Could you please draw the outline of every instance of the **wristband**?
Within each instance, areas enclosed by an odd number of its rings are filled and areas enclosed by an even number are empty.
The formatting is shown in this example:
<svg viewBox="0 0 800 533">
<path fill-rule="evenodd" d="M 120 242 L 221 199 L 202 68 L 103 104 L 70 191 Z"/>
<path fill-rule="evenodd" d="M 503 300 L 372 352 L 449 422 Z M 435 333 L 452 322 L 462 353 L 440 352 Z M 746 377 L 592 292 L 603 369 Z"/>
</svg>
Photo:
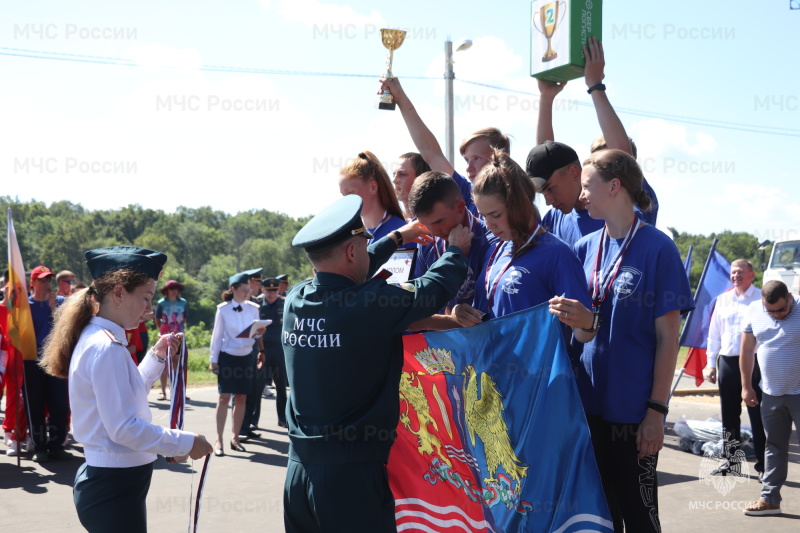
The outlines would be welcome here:
<svg viewBox="0 0 800 533">
<path fill-rule="evenodd" d="M 400 246 L 403 244 L 403 239 L 402 234 L 397 230 L 395 230 L 392 232 L 395 237 L 397 241 L 397 245 Z"/>
<path fill-rule="evenodd" d="M 652 409 L 655 411 L 664 415 L 667 415 L 669 411 L 669 407 L 665 404 L 649 399 L 647 402 L 647 408 Z"/>
<path fill-rule="evenodd" d="M 588 88 L 587 93 L 591 94 L 594 90 L 600 90 L 604 91 L 606 90 L 606 86 L 602 83 L 598 83 Z"/>
<path fill-rule="evenodd" d="M 582 327 L 582 330 L 586 332 L 593 333 L 597 331 L 600 327 L 602 323 L 602 317 L 599 310 L 593 312 L 593 322 L 592 327 L 588 329 Z"/>
</svg>

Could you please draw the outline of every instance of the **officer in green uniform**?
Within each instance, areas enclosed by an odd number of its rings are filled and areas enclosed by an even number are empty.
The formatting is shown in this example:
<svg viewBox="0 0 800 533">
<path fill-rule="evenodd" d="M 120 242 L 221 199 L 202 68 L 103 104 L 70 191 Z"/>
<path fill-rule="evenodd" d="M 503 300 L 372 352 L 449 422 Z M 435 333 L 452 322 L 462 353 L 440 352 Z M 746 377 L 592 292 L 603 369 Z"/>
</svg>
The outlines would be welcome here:
<svg viewBox="0 0 800 533">
<path fill-rule="evenodd" d="M 394 500 L 388 482 L 386 467 L 399 418 L 399 383 L 402 364 L 402 333 L 411 323 L 432 315 L 454 297 L 466 277 L 467 265 L 459 246 L 467 245 L 473 236 L 468 229 L 458 225 L 447 239 L 451 246 L 423 277 L 396 286 L 373 274 L 403 242 L 421 242 L 425 227 L 414 221 L 368 246 L 369 235 L 360 218 L 362 200 L 354 194 L 343 197 L 313 218 L 295 237 L 292 245 L 304 248 L 317 273 L 314 278 L 294 285 L 287 295 L 282 336 L 290 387 L 287 411 L 290 443 L 284 498 L 284 519 L 286 532 L 395 532 Z"/>
<path fill-rule="evenodd" d="M 250 356 L 252 364 L 249 374 L 251 378 L 251 386 L 250 391 L 246 396 L 246 403 L 244 419 L 240 431 L 240 441 L 245 442 L 251 439 L 259 438 L 261 434 L 254 431 L 258 426 L 260 414 L 262 391 L 268 380 L 269 374 L 266 364 L 258 368 L 258 360 L 260 356 L 266 356 L 261 347 L 261 342 L 256 342 L 253 347 L 253 351 Z M 249 300 L 260 307 L 261 302 L 259 298 L 262 285 L 261 275 L 263 267 L 244 271 L 243 274 L 247 275 L 251 293 Z"/>
<path fill-rule="evenodd" d="M 289 281 L 288 274 L 281 274 L 275 278 L 280 282 L 279 291 L 279 296 L 285 297 L 289 287 Z"/>
<path fill-rule="evenodd" d="M 286 388 L 287 384 L 286 369 L 283 347 L 281 340 L 285 298 L 279 296 L 280 281 L 276 278 L 268 278 L 261 281 L 263 294 L 260 300 L 260 320 L 273 320 L 262 337 L 266 354 L 266 362 L 265 369 L 268 370 L 274 381 L 276 390 L 276 403 L 278 426 L 285 428 L 289 427 L 286 421 L 286 405 L 287 399 Z M 254 424 L 258 424 L 260 412 L 260 401 L 254 416 Z M 263 390 L 266 383 L 266 379 L 256 385 Z"/>
</svg>

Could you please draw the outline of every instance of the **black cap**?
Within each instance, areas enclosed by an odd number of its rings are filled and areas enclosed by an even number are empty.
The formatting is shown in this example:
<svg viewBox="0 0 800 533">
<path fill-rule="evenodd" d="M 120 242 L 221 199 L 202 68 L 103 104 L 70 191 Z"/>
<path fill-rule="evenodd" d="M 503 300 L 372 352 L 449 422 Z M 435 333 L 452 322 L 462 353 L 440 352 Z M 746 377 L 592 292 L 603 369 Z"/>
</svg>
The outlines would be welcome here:
<svg viewBox="0 0 800 533">
<path fill-rule="evenodd" d="M 546 141 L 530 149 L 526 163 L 526 172 L 537 188 L 542 188 L 555 171 L 572 163 L 579 163 L 578 154 L 570 147 L 562 143 L 551 141 Z"/>
<path fill-rule="evenodd" d="M 362 199 L 354 193 L 343 197 L 334 202 L 314 217 L 297 233 L 292 242 L 292 246 L 304 248 L 308 252 L 315 252 L 325 250 L 343 242 L 356 235 L 361 235 L 367 238 L 373 237 L 365 228 L 360 216 L 362 205 Z"/>
<path fill-rule="evenodd" d="M 133 246 L 117 246 L 90 250 L 85 252 L 87 266 L 94 280 L 107 273 L 120 270 L 131 270 L 145 274 L 154 279 L 158 279 L 167 260 L 167 256 L 161 252 Z"/>
<path fill-rule="evenodd" d="M 262 289 L 267 290 L 279 290 L 280 280 L 276 277 L 274 278 L 266 278 L 262 279 Z"/>
</svg>

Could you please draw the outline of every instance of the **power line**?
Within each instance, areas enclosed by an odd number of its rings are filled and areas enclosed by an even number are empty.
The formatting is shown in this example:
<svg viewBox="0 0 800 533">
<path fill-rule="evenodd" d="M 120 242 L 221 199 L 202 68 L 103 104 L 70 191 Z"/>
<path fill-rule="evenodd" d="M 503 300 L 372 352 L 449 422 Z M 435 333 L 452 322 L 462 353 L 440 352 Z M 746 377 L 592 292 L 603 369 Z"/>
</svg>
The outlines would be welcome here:
<svg viewBox="0 0 800 533">
<path fill-rule="evenodd" d="M 656 118 L 679 123 L 745 132 L 795 137 L 800 137 L 800 129 L 764 126 L 693 117 L 621 107 L 614 108 L 619 113 L 650 118 Z M 16 57 L 132 67 L 147 67 L 129 59 L 101 56 L 64 53 L 25 49 L 0 47 L 0 55 Z M 329 72 L 284 70 L 244 67 L 235 67 L 219 65 L 203 65 L 196 67 L 180 67 L 160 66 L 160 68 L 175 70 L 197 70 L 207 72 L 293 76 L 376 78 L 374 74 L 341 73 Z M 538 97 L 539 94 L 473 81 L 456 79 L 461 83 L 473 85 L 510 93 Z M 403 79 L 432 80 L 438 81 L 442 78 L 423 76 L 404 76 Z M 576 105 L 593 109 L 592 104 L 575 100 Z"/>
</svg>

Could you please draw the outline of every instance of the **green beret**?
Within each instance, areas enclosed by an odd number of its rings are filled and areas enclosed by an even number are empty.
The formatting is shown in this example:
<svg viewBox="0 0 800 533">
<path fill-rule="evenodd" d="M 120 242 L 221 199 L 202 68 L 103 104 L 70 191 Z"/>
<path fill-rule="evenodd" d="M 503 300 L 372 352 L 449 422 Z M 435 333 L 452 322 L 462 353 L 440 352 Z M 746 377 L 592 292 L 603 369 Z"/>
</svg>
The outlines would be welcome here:
<svg viewBox="0 0 800 533">
<path fill-rule="evenodd" d="M 91 250 L 85 252 L 87 266 L 93 279 L 97 279 L 107 273 L 120 270 L 130 270 L 148 275 L 151 279 L 158 279 L 168 258 L 165 254 L 153 250 L 131 246 L 116 246 Z"/>
</svg>

